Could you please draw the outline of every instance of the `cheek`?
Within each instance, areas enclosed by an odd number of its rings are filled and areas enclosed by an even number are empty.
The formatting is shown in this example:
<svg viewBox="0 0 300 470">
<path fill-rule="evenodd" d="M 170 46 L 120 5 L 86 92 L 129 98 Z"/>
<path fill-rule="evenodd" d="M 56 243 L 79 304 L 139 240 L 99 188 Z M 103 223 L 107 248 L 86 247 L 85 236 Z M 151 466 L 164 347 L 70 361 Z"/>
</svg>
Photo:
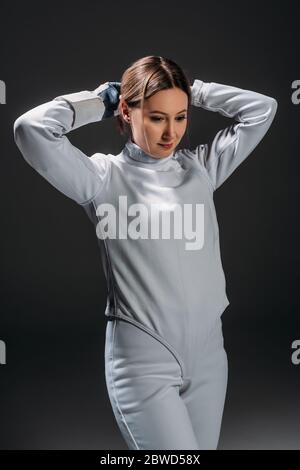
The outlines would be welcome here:
<svg viewBox="0 0 300 470">
<path fill-rule="evenodd" d="M 183 125 L 181 130 L 182 134 L 184 134 L 188 126 L 188 124 L 186 120 L 184 124 L 185 125 Z"/>
<path fill-rule="evenodd" d="M 159 126 L 152 123 L 148 123 L 147 125 L 145 122 L 145 129 L 148 135 L 151 136 L 156 136 L 160 134 L 160 131 Z"/>
</svg>

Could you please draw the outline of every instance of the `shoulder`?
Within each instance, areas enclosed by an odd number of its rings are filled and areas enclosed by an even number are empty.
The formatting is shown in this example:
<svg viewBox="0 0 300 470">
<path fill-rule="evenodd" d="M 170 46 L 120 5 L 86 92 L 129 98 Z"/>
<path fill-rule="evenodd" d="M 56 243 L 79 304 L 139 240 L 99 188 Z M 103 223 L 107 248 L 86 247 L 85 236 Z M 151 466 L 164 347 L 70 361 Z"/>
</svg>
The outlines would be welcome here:
<svg viewBox="0 0 300 470">
<path fill-rule="evenodd" d="M 192 162 L 203 165 L 204 163 L 205 154 L 207 147 L 208 146 L 204 144 L 200 144 L 193 148 L 185 148 L 178 150 L 175 152 L 175 156 L 178 161 L 183 161 L 192 163 Z"/>
<path fill-rule="evenodd" d="M 88 157 L 93 164 L 97 173 L 102 175 L 105 174 L 109 174 L 111 166 L 112 160 L 111 156 L 112 157 L 114 155 L 97 152 Z"/>
<path fill-rule="evenodd" d="M 207 161 L 208 148 L 208 144 L 200 144 L 193 148 L 184 148 L 177 151 L 175 153 L 176 158 L 179 163 L 187 168 L 192 168 L 195 170 L 200 172 L 204 177 L 213 191 L 215 189 L 208 172 L 206 161 Z"/>
<path fill-rule="evenodd" d="M 96 165 L 94 166 L 99 166 L 110 165 L 111 161 L 111 156 L 112 155 L 99 152 L 96 152 L 90 156 L 90 160 Z"/>
</svg>

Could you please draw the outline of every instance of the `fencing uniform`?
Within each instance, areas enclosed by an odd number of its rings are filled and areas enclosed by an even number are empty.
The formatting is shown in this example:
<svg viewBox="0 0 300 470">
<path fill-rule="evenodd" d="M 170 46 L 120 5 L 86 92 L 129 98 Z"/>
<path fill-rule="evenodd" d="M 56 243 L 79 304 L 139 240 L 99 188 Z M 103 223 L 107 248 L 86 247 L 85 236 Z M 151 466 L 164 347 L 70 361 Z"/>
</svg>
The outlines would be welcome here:
<svg viewBox="0 0 300 470">
<path fill-rule="evenodd" d="M 71 144 L 66 135 L 70 131 L 88 123 L 102 120 L 105 110 L 104 102 L 95 90 L 62 95 L 23 114 L 14 123 L 15 141 L 26 161 L 57 189 L 82 206 L 95 228 L 107 285 L 105 364 L 105 377 L 113 411 L 121 431 L 130 449 L 217 449 L 227 385 L 227 356 L 223 342 L 221 315 L 229 304 L 220 253 L 218 224 L 212 195 L 254 149 L 269 129 L 277 109 L 277 101 L 273 98 L 256 92 L 218 83 L 195 79 L 192 88 L 192 104 L 236 119 L 234 123 L 218 132 L 210 143 L 173 151 L 167 157 L 158 159 L 145 152 L 129 138 L 119 155 L 96 153 L 89 157 Z"/>
</svg>

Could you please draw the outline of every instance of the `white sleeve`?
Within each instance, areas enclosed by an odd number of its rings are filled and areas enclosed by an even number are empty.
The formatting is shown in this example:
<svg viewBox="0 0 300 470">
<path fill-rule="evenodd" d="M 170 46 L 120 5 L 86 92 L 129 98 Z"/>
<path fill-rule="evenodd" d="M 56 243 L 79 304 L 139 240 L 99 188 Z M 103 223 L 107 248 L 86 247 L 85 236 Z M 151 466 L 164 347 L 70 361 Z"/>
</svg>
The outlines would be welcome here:
<svg viewBox="0 0 300 470">
<path fill-rule="evenodd" d="M 95 91 L 83 91 L 59 96 L 26 112 L 16 119 L 14 123 L 14 139 L 26 162 L 58 190 L 79 204 L 85 204 L 92 200 L 102 188 L 109 171 L 109 161 L 102 153 L 103 159 L 97 159 L 97 165 L 84 153 L 72 144 L 65 135 L 72 130 L 89 123 L 101 120 L 105 110 L 104 104 L 101 97 L 97 96 Z"/>
<path fill-rule="evenodd" d="M 205 82 L 195 78 L 192 88 L 192 104 L 214 112 L 218 112 L 227 117 L 235 118 L 236 122 L 217 132 L 212 141 L 206 144 L 199 144 L 195 149 L 190 151 L 193 157 L 197 159 L 205 170 L 215 190 L 220 186 L 246 158 L 258 144 L 267 132 L 273 120 L 277 110 L 278 104 L 274 98 L 252 91 L 214 82 Z"/>
</svg>

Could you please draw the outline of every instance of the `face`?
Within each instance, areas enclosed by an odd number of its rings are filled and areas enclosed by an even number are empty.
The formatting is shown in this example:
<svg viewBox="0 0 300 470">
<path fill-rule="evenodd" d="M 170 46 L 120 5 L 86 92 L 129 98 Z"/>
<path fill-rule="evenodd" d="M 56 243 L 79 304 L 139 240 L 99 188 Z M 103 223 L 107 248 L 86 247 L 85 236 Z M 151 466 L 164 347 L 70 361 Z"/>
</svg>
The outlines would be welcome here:
<svg viewBox="0 0 300 470">
<path fill-rule="evenodd" d="M 178 87 L 159 91 L 144 101 L 144 113 L 142 116 L 142 110 L 138 108 L 130 109 L 120 96 L 121 110 L 123 117 L 131 126 L 133 142 L 140 146 L 145 152 L 158 159 L 164 158 L 170 155 L 181 140 L 187 128 L 187 120 L 188 98 L 185 92 Z M 172 146 L 168 148 L 161 145 L 165 143 L 172 143 Z"/>
</svg>

